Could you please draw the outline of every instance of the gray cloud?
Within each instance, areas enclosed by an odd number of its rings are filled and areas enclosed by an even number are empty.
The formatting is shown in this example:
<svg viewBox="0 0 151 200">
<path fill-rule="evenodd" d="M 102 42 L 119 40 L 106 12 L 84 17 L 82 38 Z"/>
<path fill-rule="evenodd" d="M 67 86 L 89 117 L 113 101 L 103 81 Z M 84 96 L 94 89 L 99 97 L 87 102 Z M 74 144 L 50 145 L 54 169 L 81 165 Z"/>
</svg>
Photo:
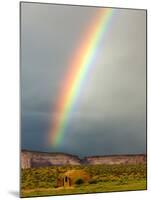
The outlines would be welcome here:
<svg viewBox="0 0 151 200">
<path fill-rule="evenodd" d="M 50 118 L 58 114 L 54 107 L 64 77 L 68 68 L 68 64 L 71 59 L 76 47 L 78 46 L 84 32 L 93 18 L 98 8 L 73 6 L 63 6 L 43 4 L 22 3 L 21 22 L 21 82 L 22 90 L 21 94 L 22 100 L 22 128 L 21 132 L 22 136 L 22 148 L 46 151 L 60 151 L 77 154 L 82 156 L 90 154 L 109 154 L 132 153 L 141 153 L 145 152 L 146 146 L 146 26 L 146 13 L 142 10 L 115 9 L 112 19 L 104 38 L 98 47 L 95 61 L 93 63 L 85 81 L 82 86 L 77 100 L 70 116 L 62 143 L 57 149 L 46 146 L 44 141 L 47 136 L 48 127 L 51 129 Z"/>
</svg>

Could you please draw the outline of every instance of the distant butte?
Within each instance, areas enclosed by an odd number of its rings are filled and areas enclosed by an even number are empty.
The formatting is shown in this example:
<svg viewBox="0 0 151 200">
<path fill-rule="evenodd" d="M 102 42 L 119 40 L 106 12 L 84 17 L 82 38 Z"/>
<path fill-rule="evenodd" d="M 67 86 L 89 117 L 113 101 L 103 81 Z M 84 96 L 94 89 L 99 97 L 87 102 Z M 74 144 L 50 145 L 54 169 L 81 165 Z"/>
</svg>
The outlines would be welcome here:
<svg viewBox="0 0 151 200">
<path fill-rule="evenodd" d="M 53 151 L 52 153 L 46 152 L 42 152 L 34 151 L 22 150 L 21 153 L 21 168 L 23 169 L 28 168 L 50 166 L 70 165 L 81 165 L 85 164 L 89 165 L 106 164 L 112 165 L 113 164 L 142 164 L 146 163 L 146 154 L 138 154 L 120 155 L 110 155 L 98 156 L 100 155 L 94 156 L 87 156 L 82 159 L 81 160 L 78 156 L 70 154 L 58 152 L 54 153 Z"/>
</svg>

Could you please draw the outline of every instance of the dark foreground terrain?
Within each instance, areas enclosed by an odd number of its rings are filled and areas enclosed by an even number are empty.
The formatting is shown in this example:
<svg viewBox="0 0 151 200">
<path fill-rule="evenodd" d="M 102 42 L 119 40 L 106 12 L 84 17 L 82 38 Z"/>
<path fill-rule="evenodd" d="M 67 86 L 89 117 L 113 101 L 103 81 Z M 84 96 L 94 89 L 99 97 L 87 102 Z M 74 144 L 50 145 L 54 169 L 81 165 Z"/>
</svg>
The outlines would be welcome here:
<svg viewBox="0 0 151 200">
<path fill-rule="evenodd" d="M 146 164 L 141 164 L 125 165 L 123 164 L 117 165 L 76 165 L 54 166 L 34 168 L 24 169 L 21 170 L 21 197 L 42 196 L 53 195 L 74 194 L 85 193 L 108 192 L 115 191 L 138 190 L 145 190 L 147 186 L 146 185 Z M 80 178 L 80 174 L 74 182 L 70 187 L 59 186 L 59 188 L 57 184 L 58 176 L 62 175 L 71 170 L 82 170 L 88 174 L 89 174 L 90 178 L 86 183 Z"/>
</svg>

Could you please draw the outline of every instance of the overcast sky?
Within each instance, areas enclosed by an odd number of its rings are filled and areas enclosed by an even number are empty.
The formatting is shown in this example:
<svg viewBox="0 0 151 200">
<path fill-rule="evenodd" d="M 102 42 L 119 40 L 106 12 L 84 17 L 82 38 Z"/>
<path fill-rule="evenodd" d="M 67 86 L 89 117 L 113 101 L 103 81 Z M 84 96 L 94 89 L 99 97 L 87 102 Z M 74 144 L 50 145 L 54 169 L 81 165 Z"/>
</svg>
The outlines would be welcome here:
<svg viewBox="0 0 151 200">
<path fill-rule="evenodd" d="M 51 152 L 56 151 L 76 154 L 80 156 L 91 155 L 125 154 L 138 153 L 145 153 L 146 145 L 146 14 L 144 10 L 114 9 L 113 17 L 104 38 L 103 43 L 98 52 L 93 68 L 85 81 L 78 99 L 77 98 L 76 107 L 72 112 L 64 137 L 57 149 L 45 144 L 47 136 L 48 130 L 51 127 L 50 120 L 56 113 L 54 106 L 57 99 L 61 81 L 65 75 L 68 68 L 68 63 L 82 35 L 96 14 L 97 10 L 102 8 L 44 4 L 22 3 L 21 10 L 21 110 L 21 147 L 25 149 Z"/>
</svg>

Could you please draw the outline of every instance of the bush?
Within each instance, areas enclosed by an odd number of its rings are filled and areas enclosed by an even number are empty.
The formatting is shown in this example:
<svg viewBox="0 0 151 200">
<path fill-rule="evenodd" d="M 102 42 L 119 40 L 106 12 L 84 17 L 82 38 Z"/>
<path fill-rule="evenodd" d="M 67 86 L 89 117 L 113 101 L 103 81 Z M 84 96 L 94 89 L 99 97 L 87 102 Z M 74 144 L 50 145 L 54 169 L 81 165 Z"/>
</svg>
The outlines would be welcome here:
<svg viewBox="0 0 151 200">
<path fill-rule="evenodd" d="M 90 179 L 92 180 L 89 180 L 89 184 L 96 184 L 98 181 L 94 179 Z"/>
<path fill-rule="evenodd" d="M 75 184 L 80 185 L 84 183 L 84 180 L 82 178 L 78 178 L 75 182 Z"/>
</svg>

